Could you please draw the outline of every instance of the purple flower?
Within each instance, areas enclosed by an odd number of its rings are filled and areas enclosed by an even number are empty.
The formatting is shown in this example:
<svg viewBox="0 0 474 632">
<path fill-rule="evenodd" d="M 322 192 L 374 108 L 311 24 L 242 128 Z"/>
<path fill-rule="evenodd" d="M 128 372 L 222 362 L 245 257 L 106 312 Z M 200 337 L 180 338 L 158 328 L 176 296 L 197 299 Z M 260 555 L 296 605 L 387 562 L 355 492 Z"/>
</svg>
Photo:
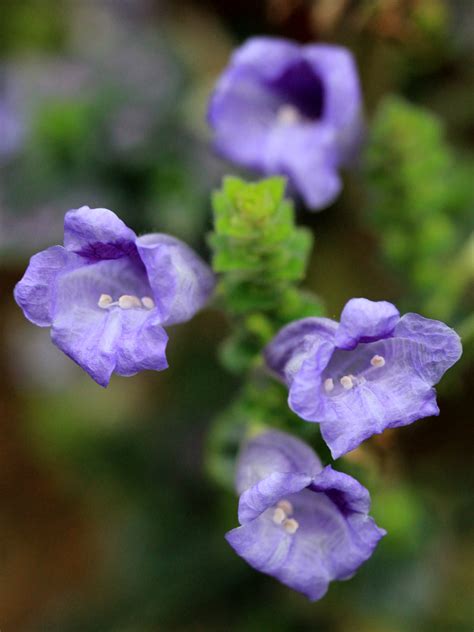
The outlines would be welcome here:
<svg viewBox="0 0 474 632">
<path fill-rule="evenodd" d="M 385 429 L 407 425 L 423 417 L 439 414 L 434 386 L 462 354 L 461 340 L 456 332 L 441 322 L 410 313 L 402 317 L 392 304 L 384 301 L 375 302 L 360 298 L 350 300 L 343 309 L 339 323 L 326 318 L 308 318 L 296 321 L 283 328 L 264 351 L 268 367 L 289 385 L 289 407 L 306 421 L 320 422 L 322 435 L 335 458 L 353 449 L 370 436 Z"/>
<path fill-rule="evenodd" d="M 103 386 L 107 385 L 113 372 L 126 377 L 145 369 L 162 370 L 168 367 L 165 352 L 168 337 L 162 326 L 187 321 L 205 304 L 214 287 L 214 278 L 208 266 L 186 245 L 173 237 L 157 233 L 138 237 L 111 210 L 83 207 L 66 213 L 64 227 L 64 246 L 53 246 L 33 256 L 25 274 L 15 289 L 15 298 L 27 318 L 36 325 L 44 327 L 51 326 L 51 336 L 54 343 Z"/>
<path fill-rule="evenodd" d="M 349 579 L 361 564 L 371 556 L 378 542 L 385 534 L 368 515 L 370 507 L 369 492 L 352 477 L 334 470 L 329 466 L 323 468 L 316 454 L 303 442 L 285 433 L 272 430 L 258 436 L 246 444 L 238 460 L 236 486 L 240 495 L 239 508 L 239 521 L 241 526 L 227 533 L 226 538 L 235 551 L 253 567 L 276 578 L 314 601 L 324 596 L 331 580 Z"/>
<path fill-rule="evenodd" d="M 236 163 L 268 175 L 282 174 L 287 176 L 292 187 L 300 193 L 309 207 L 316 210 L 329 205 L 339 194 L 342 185 L 337 169 L 351 160 L 362 136 L 362 114 L 360 89 L 357 71 L 351 53 L 343 48 L 330 45 L 313 45 L 301 46 L 288 40 L 266 37 L 256 37 L 249 40 L 235 52 L 228 67 L 220 78 L 209 105 L 208 120 L 215 133 L 215 147 L 220 154 Z"/>
</svg>

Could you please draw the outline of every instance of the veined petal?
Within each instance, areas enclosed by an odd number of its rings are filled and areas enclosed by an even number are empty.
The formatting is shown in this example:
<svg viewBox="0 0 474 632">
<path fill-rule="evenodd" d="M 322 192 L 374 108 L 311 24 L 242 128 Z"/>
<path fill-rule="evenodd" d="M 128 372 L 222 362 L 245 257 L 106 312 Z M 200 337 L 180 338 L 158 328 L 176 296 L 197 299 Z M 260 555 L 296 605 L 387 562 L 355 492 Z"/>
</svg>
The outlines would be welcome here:
<svg viewBox="0 0 474 632">
<path fill-rule="evenodd" d="M 412 358 L 419 353 L 418 344 L 412 340 L 396 338 L 390 338 L 385 340 L 359 347 L 350 353 L 361 353 L 368 359 L 376 353 L 384 357 L 385 365 L 366 374 L 366 378 L 361 380 L 355 375 L 356 385 L 348 390 L 341 389 L 324 397 L 318 394 L 316 398 L 320 404 L 317 414 L 313 419 L 320 422 L 323 437 L 330 448 L 334 459 L 356 447 L 363 441 L 374 434 L 381 433 L 385 428 L 402 426 L 424 417 L 438 414 L 439 410 L 436 401 L 436 393 L 429 383 L 420 375 L 414 366 Z M 335 371 L 335 363 L 331 369 Z"/>
<path fill-rule="evenodd" d="M 346 579 L 352 576 L 359 566 L 371 556 L 380 539 L 387 534 L 385 530 L 378 527 L 374 521 L 368 514 L 370 507 L 370 496 L 368 491 L 355 479 L 344 473 L 333 470 L 331 466 L 327 466 L 316 476 L 309 489 L 305 493 L 311 503 L 310 493 L 318 492 L 317 496 L 322 495 L 333 504 L 333 509 L 345 523 L 345 529 L 339 528 L 339 544 L 336 538 L 331 542 L 327 541 L 324 548 L 325 556 L 325 562 L 332 579 Z M 328 516 L 332 515 L 330 506 L 326 505 Z M 295 508 L 295 515 L 300 515 L 294 502 Z M 332 534 L 334 529 L 327 529 Z M 321 516 L 315 516 L 318 520 Z"/>
<path fill-rule="evenodd" d="M 419 344 L 410 347 L 412 364 L 417 371 L 431 384 L 436 384 L 447 370 L 458 361 L 462 354 L 462 347 L 460 338 L 455 331 L 440 321 L 425 318 L 415 313 L 407 313 L 401 318 L 394 331 L 394 337 L 410 339 Z"/>
<path fill-rule="evenodd" d="M 310 456 L 314 459 L 315 455 L 309 447 L 302 451 L 303 443 L 282 432 L 270 431 L 249 441 L 243 453 L 247 469 L 252 475 L 262 466 L 264 478 L 242 493 L 239 504 L 239 519 L 242 526 L 227 533 L 226 538 L 236 552 L 255 568 L 276 578 L 283 583 L 315 600 L 321 598 L 327 590 L 329 582 L 335 579 L 346 579 L 353 575 L 359 566 L 371 556 L 376 545 L 385 532 L 369 517 L 370 499 L 368 491 L 350 476 L 333 470 L 330 466 L 323 469 L 319 466 L 312 477 L 291 470 L 298 466 L 292 461 L 302 452 L 303 462 Z M 289 465 L 279 454 L 279 446 L 296 448 Z M 270 446 L 275 443 L 277 458 L 273 459 L 257 443 L 266 443 Z M 268 474 L 273 464 L 275 470 Z M 252 444 L 257 444 L 253 451 Z"/>
<path fill-rule="evenodd" d="M 238 514 L 240 523 L 243 524 L 253 520 L 270 507 L 286 497 L 300 491 L 309 485 L 312 480 L 311 476 L 301 473 L 287 473 L 276 471 L 271 474 L 242 493 L 240 497 Z"/>
<path fill-rule="evenodd" d="M 238 458 L 236 480 L 236 487 L 239 494 L 267 478 L 275 472 L 307 475 L 311 478 L 322 469 L 321 462 L 313 450 L 304 442 L 286 433 L 275 430 L 271 430 L 260 434 L 245 443 Z"/>
<path fill-rule="evenodd" d="M 142 312 L 135 310 L 129 310 L 121 313 L 121 336 L 117 347 L 116 366 L 115 371 L 118 375 L 127 376 L 134 375 L 142 370 L 153 370 L 160 371 L 169 367 L 166 356 L 166 350 L 168 335 L 161 325 L 159 314 L 155 311 L 151 312 Z"/>
<path fill-rule="evenodd" d="M 394 305 L 386 301 L 380 301 L 376 302 L 363 298 L 355 298 L 347 302 L 341 314 L 340 323 L 339 327 L 335 335 L 335 342 L 336 346 L 342 349 L 352 349 L 360 342 L 369 342 L 390 336 L 393 332 L 400 318 L 400 314 Z"/>
<path fill-rule="evenodd" d="M 117 307 L 106 309 L 100 308 L 98 303 L 102 294 L 107 294 L 116 300 L 122 295 L 127 294 L 139 297 L 151 294 L 145 272 L 139 267 L 134 267 L 127 258 L 117 260 L 108 260 L 80 267 L 62 275 L 57 279 L 53 307 L 52 340 L 60 349 L 75 361 L 101 385 L 106 387 L 112 373 L 117 367 L 124 371 L 133 372 L 131 362 L 125 363 L 124 356 L 129 358 L 138 353 L 134 345 L 135 341 L 131 338 L 132 318 L 137 329 L 142 328 L 146 320 L 159 317 L 144 309 L 136 309 L 124 311 Z M 138 366 L 144 360 L 138 355 Z M 164 353 L 163 342 L 158 347 Z M 157 367 L 165 368 L 162 361 Z"/>
<path fill-rule="evenodd" d="M 136 240 L 139 255 L 145 266 L 156 305 L 162 319 L 162 323 L 170 325 L 188 320 L 200 309 L 205 305 L 213 290 L 215 283 L 215 278 L 209 266 L 190 248 L 179 240 L 164 234 L 155 233 L 142 236 Z"/>
<path fill-rule="evenodd" d="M 284 381 L 291 382 L 294 374 L 298 371 L 302 363 L 315 347 L 323 341 L 331 342 L 339 324 L 329 319 L 316 317 L 297 320 L 283 327 L 264 350 L 264 356 L 268 368 Z"/>
<path fill-rule="evenodd" d="M 330 361 L 334 351 L 334 345 L 329 342 L 321 342 L 304 360 L 300 368 L 294 375 L 293 380 L 290 386 L 288 403 L 291 409 L 302 418 L 308 421 L 321 421 L 321 415 L 324 415 L 325 410 L 326 396 L 322 376 L 325 369 Z"/>
<path fill-rule="evenodd" d="M 114 259 L 129 255 L 134 248 L 135 234 L 116 214 L 105 208 L 90 209 L 87 205 L 66 213 L 64 224 L 64 245 L 66 249 L 81 253 L 85 256 L 94 260 L 105 259 Z"/>
<path fill-rule="evenodd" d="M 334 470 L 329 464 L 319 472 L 311 483 L 310 487 L 313 491 L 320 492 L 324 492 L 334 503 L 339 510 L 344 516 L 348 516 L 354 513 L 368 513 L 370 509 L 370 495 L 367 489 L 360 484 L 356 479 L 344 473 Z"/>
<path fill-rule="evenodd" d="M 58 276 L 65 271 L 77 267 L 80 263 L 80 258 L 74 254 L 67 251 L 61 246 L 53 246 L 33 256 L 23 277 L 16 286 L 14 292 L 15 300 L 22 309 L 26 317 L 35 324 L 43 327 L 50 326 L 52 322 L 55 290 L 55 284 Z"/>
<path fill-rule="evenodd" d="M 330 581 L 348 579 L 372 554 L 379 540 L 385 534 L 367 514 L 362 505 L 368 509 L 367 492 L 353 478 L 326 468 L 316 478 L 314 491 L 311 487 L 284 498 L 292 505 L 292 517 L 298 524 L 295 533 L 288 533 L 283 526 L 273 521 L 274 509 L 271 507 L 254 519 L 227 534 L 226 538 L 240 556 L 256 569 L 274 577 L 286 585 L 305 594 L 311 600 L 320 599 L 326 592 Z"/>
<path fill-rule="evenodd" d="M 116 353 L 121 333 L 120 314 L 116 311 L 108 313 L 98 313 L 90 309 L 75 306 L 67 312 L 63 312 L 53 323 L 51 334 L 52 341 L 67 355 L 86 371 L 94 380 L 102 386 L 107 386 L 116 365 Z"/>
<path fill-rule="evenodd" d="M 309 599 L 314 600 L 320 599 L 327 591 L 329 580 L 328 574 L 318 555 L 310 557 L 305 555 L 301 547 L 297 547 L 297 539 L 292 535 L 285 532 L 280 525 L 275 525 L 271 518 L 270 510 L 253 521 L 231 531 L 226 534 L 226 539 L 236 552 L 240 556 L 255 569 L 274 577 L 286 585 L 307 595 Z M 312 533 L 313 537 L 309 542 L 317 543 L 317 534 Z"/>
</svg>

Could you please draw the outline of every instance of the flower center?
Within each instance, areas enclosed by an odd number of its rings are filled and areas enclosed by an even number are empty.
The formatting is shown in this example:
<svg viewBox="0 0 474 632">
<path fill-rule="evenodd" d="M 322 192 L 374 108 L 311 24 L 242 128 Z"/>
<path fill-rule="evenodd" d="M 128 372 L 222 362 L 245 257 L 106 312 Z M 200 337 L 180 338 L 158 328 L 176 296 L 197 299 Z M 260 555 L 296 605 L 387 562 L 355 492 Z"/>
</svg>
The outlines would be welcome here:
<svg viewBox="0 0 474 632">
<path fill-rule="evenodd" d="M 280 125 L 285 126 L 289 126 L 298 124 L 307 121 L 306 117 L 303 116 L 298 108 L 290 104 L 284 104 L 278 109 L 277 114 L 277 120 Z"/>
<path fill-rule="evenodd" d="M 295 519 L 290 517 L 293 513 L 293 506 L 288 500 L 284 499 L 279 501 L 273 512 L 273 522 L 277 525 L 281 525 L 286 532 L 291 535 L 297 531 L 299 527 L 299 523 Z"/>
<path fill-rule="evenodd" d="M 339 377 L 339 382 L 343 389 L 347 391 L 366 382 L 366 378 L 362 375 L 356 376 L 352 374 L 347 374 Z M 385 358 L 380 355 L 375 355 L 371 358 L 370 363 L 371 367 L 378 369 L 384 367 L 386 363 Z M 334 378 L 326 378 L 323 383 L 323 386 L 326 393 L 331 393 L 335 387 Z"/>
<path fill-rule="evenodd" d="M 121 309 L 128 309 L 137 308 L 150 310 L 155 307 L 155 301 L 150 297 L 146 296 L 141 298 L 141 299 L 133 295 L 121 295 L 117 301 L 113 301 L 112 295 L 107 294 L 101 294 L 97 304 L 102 309 L 108 309 L 117 306 Z"/>
</svg>

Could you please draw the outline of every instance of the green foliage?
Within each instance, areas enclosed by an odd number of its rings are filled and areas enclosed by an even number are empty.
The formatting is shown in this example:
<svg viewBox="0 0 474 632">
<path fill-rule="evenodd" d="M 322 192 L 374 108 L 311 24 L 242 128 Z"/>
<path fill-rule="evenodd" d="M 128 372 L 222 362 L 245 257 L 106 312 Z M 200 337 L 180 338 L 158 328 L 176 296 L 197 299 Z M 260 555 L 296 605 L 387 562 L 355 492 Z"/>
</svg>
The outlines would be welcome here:
<svg viewBox="0 0 474 632">
<path fill-rule="evenodd" d="M 411 105 L 399 98 L 391 97 L 382 102 L 374 121 L 366 158 L 366 173 L 369 197 L 368 219 L 378 232 L 383 253 L 399 279 L 409 309 L 418 309 L 427 315 L 445 320 L 455 319 L 465 315 L 466 309 L 462 307 L 461 302 L 468 283 L 474 278 L 473 261 L 470 252 L 469 240 L 465 243 L 474 200 L 472 192 L 472 163 L 455 158 L 444 138 L 443 126 L 437 117 L 424 109 Z"/>
<path fill-rule="evenodd" d="M 222 190 L 215 193 L 213 199 L 215 222 L 215 231 L 210 240 L 214 251 L 213 263 L 214 271 L 225 274 L 221 287 L 228 308 L 235 313 L 246 313 L 252 310 L 270 310 L 278 308 L 289 283 L 303 279 L 307 260 L 312 243 L 311 235 L 307 230 L 295 227 L 292 204 L 283 198 L 285 182 L 282 178 L 273 178 L 254 184 L 248 184 L 236 178 L 225 178 Z"/>
<path fill-rule="evenodd" d="M 257 183 L 247 183 L 237 178 L 229 177 L 224 180 L 222 189 L 214 193 L 213 200 L 215 230 L 209 239 L 213 252 L 213 269 L 221 275 L 218 292 L 224 307 L 235 320 L 235 332 L 223 347 L 221 357 L 226 367 L 235 372 L 243 371 L 256 361 L 262 347 L 282 325 L 294 319 L 321 313 L 321 304 L 317 298 L 296 289 L 295 284 L 303 278 L 312 244 L 312 235 L 307 229 L 295 227 L 293 204 L 284 198 L 285 180 L 277 177 L 267 179 Z"/>
<path fill-rule="evenodd" d="M 247 378 L 235 399 L 227 409 L 217 417 L 210 431 L 207 448 L 206 464 L 209 475 L 222 486 L 233 489 L 236 456 L 244 439 L 270 426 L 288 430 L 306 438 L 319 437 L 318 426 L 311 424 L 301 424 L 287 405 L 287 388 L 276 382 L 262 370 L 262 349 L 283 325 L 296 319 L 323 314 L 319 298 L 297 288 L 297 284 L 304 276 L 312 242 L 312 235 L 307 229 L 296 227 L 292 203 L 284 198 L 285 180 L 278 177 L 270 178 L 257 183 L 247 183 L 237 178 L 229 177 L 224 180 L 222 189 L 213 195 L 214 221 L 215 229 L 209 239 L 213 252 L 213 268 L 220 276 L 218 291 L 220 301 L 232 320 L 232 334 L 221 347 L 220 360 L 226 368 L 235 373 L 247 373 Z"/>
</svg>

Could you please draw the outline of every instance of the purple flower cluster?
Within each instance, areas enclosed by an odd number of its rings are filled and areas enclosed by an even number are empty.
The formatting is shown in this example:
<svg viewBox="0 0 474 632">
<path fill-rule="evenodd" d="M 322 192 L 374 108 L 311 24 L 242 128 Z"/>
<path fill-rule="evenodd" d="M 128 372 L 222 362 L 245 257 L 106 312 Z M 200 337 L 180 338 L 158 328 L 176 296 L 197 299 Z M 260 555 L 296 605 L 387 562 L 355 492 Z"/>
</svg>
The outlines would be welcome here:
<svg viewBox="0 0 474 632">
<path fill-rule="evenodd" d="M 393 305 L 385 301 L 375 302 L 360 298 L 350 300 L 343 310 L 339 323 L 326 318 L 306 318 L 285 326 L 264 351 L 267 367 L 289 386 L 289 406 L 303 419 L 320 423 L 322 435 L 335 458 L 358 446 L 362 441 L 386 428 L 406 425 L 420 418 L 439 413 L 434 386 L 463 353 L 459 336 L 443 323 L 410 313 L 402 317 Z M 226 538 L 235 551 L 255 569 L 270 575 L 313 600 L 320 599 L 326 592 L 331 581 L 350 578 L 361 564 L 371 556 L 378 542 L 385 534 L 369 516 L 370 498 L 368 491 L 354 479 L 327 466 L 323 468 L 318 458 L 307 445 L 285 433 L 269 431 L 249 441 L 244 447 L 237 465 L 236 487 L 240 497 L 238 514 L 240 526 L 227 534 Z"/>
<path fill-rule="evenodd" d="M 209 104 L 208 121 L 214 132 L 216 150 L 225 157 L 238 164 L 268 175 L 284 174 L 294 189 L 300 193 L 309 208 L 317 210 L 328 206 L 342 190 L 338 169 L 349 163 L 361 139 L 363 127 L 361 97 L 357 71 L 351 52 L 341 47 L 321 44 L 301 46 L 294 42 L 271 37 L 256 37 L 250 39 L 233 54 L 230 64 L 219 80 Z"/>
<path fill-rule="evenodd" d="M 331 581 L 347 579 L 371 556 L 378 542 L 385 534 L 368 514 L 370 507 L 369 492 L 353 478 L 328 466 L 323 468 L 316 454 L 303 442 L 283 432 L 270 431 L 256 437 L 244 446 L 238 461 L 236 485 L 240 497 L 238 515 L 241 526 L 226 533 L 226 539 L 239 555 L 256 569 L 270 575 L 313 600 L 320 599 L 326 592 Z"/>
<path fill-rule="evenodd" d="M 289 407 L 305 420 L 320 423 L 322 435 L 335 458 L 355 448 L 365 439 L 388 428 L 403 426 L 423 417 L 439 414 L 434 386 L 448 369 L 460 358 L 462 351 L 461 342 L 456 332 L 441 322 L 410 313 L 401 317 L 394 305 L 384 301 L 375 302 L 362 298 L 349 300 L 343 310 L 339 323 L 326 318 L 307 318 L 294 322 L 283 328 L 265 350 L 267 366 L 289 386 Z"/>
<path fill-rule="evenodd" d="M 105 209 L 91 209 L 86 206 L 66 213 L 64 227 L 64 246 L 54 246 L 33 256 L 24 276 L 15 289 L 15 298 L 27 318 L 36 325 L 51 328 L 52 341 L 101 385 L 106 387 L 113 372 L 123 376 L 129 376 L 145 369 L 162 370 L 168 367 L 165 353 L 168 337 L 163 327 L 189 320 L 207 301 L 214 287 L 214 277 L 209 267 L 184 243 L 168 235 L 156 233 L 138 237 L 112 211 Z"/>
</svg>

